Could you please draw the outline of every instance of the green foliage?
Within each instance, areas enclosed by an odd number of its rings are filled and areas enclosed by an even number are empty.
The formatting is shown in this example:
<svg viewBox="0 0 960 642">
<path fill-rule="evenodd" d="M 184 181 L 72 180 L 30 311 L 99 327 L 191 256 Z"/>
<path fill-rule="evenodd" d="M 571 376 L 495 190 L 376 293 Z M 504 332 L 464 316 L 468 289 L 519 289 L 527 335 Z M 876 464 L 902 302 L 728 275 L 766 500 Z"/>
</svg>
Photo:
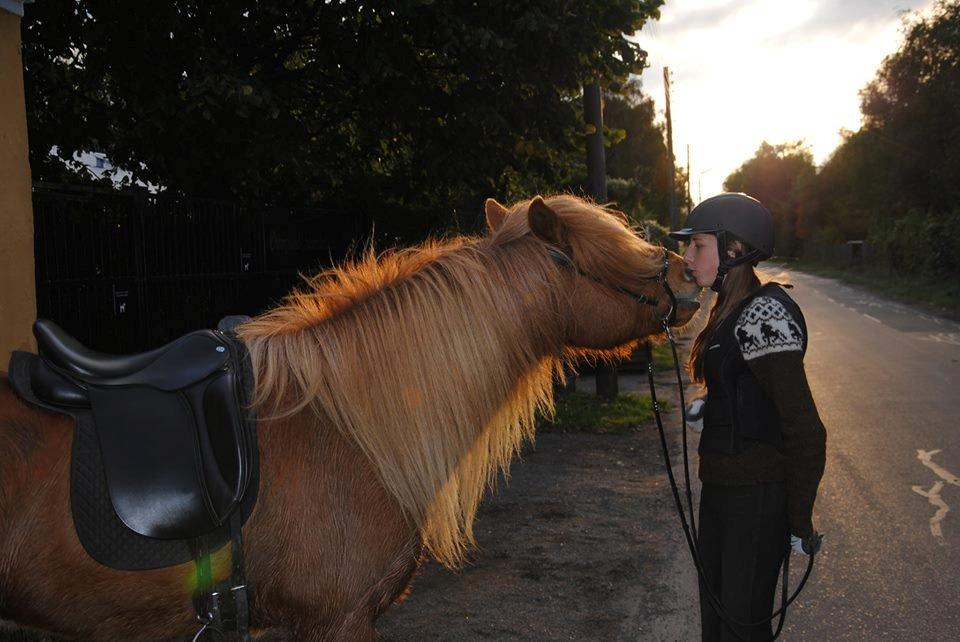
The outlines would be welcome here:
<svg viewBox="0 0 960 642">
<path fill-rule="evenodd" d="M 897 197 L 889 172 L 898 162 L 896 152 L 872 131 L 862 129 L 856 133 L 846 132 L 843 141 L 821 168 L 816 178 L 814 215 L 811 219 L 811 227 L 827 226 L 838 230 L 845 240 L 864 239 L 873 218 L 893 217 L 898 210 L 896 203 Z"/>
<path fill-rule="evenodd" d="M 921 275 L 936 278 L 955 278 L 960 272 L 960 207 L 945 215 L 934 215 L 913 209 L 900 218 L 879 222 L 871 227 L 868 237 L 872 254 L 877 262 L 893 270 L 909 274 Z"/>
<path fill-rule="evenodd" d="M 637 227 L 643 230 L 645 238 L 653 244 L 668 247 L 671 242 L 668 235 L 670 231 L 669 227 L 661 224 L 655 220 L 647 219 L 636 223 Z"/>
<path fill-rule="evenodd" d="M 667 372 L 672 373 L 675 367 L 672 350 L 669 343 L 657 343 L 652 346 L 653 364 L 656 372 L 661 373 Z M 683 364 L 681 361 L 681 368 L 683 368 Z"/>
<path fill-rule="evenodd" d="M 616 134 L 607 136 L 606 168 L 608 196 L 619 208 L 638 220 L 647 217 L 652 217 L 665 223 L 669 222 L 670 182 L 669 161 L 663 126 L 657 121 L 653 99 L 643 94 L 639 79 L 634 79 L 622 87 L 618 93 L 607 92 L 604 97 L 604 122 L 608 132 Z M 677 203 L 682 208 L 685 201 L 684 189 L 685 177 L 683 170 L 676 167 Z"/>
<path fill-rule="evenodd" d="M 540 418 L 537 430 L 556 432 L 622 433 L 635 430 L 653 419 L 652 406 L 650 397 L 633 393 L 622 393 L 612 400 L 606 400 L 596 395 L 584 393 L 572 393 L 557 400 L 555 417 L 549 418 Z M 669 410 L 669 404 L 661 401 L 661 410 Z"/>
<path fill-rule="evenodd" d="M 904 212 L 910 208 L 925 210 L 946 211 L 960 199 L 960 58 L 960 0 L 938 1 L 929 17 L 914 17 L 906 22 L 903 40 L 899 50 L 884 60 L 875 78 L 861 93 L 861 109 L 864 120 L 864 130 L 874 137 L 873 143 L 892 157 L 884 177 L 892 181 L 894 201 Z"/>
<path fill-rule="evenodd" d="M 776 232 L 775 245 L 777 254 L 783 256 L 794 256 L 798 249 L 798 240 L 806 234 L 807 219 L 810 211 L 811 189 L 816 173 L 816 168 L 809 148 L 801 141 L 773 145 L 763 141 L 753 157 L 745 162 L 724 180 L 724 190 L 743 192 L 756 198 L 765 204 L 774 216 Z"/>
<path fill-rule="evenodd" d="M 103 151 L 116 166 L 135 171 L 135 177 L 188 195 L 292 205 L 333 206 L 367 217 L 348 224 L 364 230 L 375 220 L 379 231 L 394 239 L 458 225 L 478 228 L 483 197 L 511 198 L 570 185 L 583 171 L 583 131 L 580 92 L 585 81 L 617 86 L 644 67 L 645 52 L 627 38 L 658 14 L 663 0 L 591 0 L 575 3 L 542 0 L 520 3 L 397 1 L 386 5 L 357 2 L 210 1 L 178 0 L 149 6 L 117 0 L 71 0 L 67 3 L 41 2 L 30 8 L 22 28 L 32 173 L 37 180 L 91 181 L 63 165 L 79 150 Z"/>
<path fill-rule="evenodd" d="M 805 240 L 803 246 L 803 257 L 825 262 L 834 261 L 843 248 L 844 236 L 838 228 L 832 225 L 824 225 L 814 229 Z"/>
</svg>

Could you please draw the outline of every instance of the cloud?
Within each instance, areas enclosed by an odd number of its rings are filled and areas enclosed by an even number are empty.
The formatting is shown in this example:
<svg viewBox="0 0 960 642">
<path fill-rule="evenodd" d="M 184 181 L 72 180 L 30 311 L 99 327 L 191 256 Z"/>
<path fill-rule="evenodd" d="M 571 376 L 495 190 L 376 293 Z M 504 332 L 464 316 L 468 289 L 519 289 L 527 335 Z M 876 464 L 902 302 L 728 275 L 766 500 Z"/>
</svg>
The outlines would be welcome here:
<svg viewBox="0 0 960 642">
<path fill-rule="evenodd" d="M 743 3 L 729 2 L 722 2 L 718 3 L 708 3 L 705 7 L 702 2 L 700 8 L 689 4 L 679 5 L 677 13 L 671 14 L 668 20 L 660 22 L 666 35 L 671 35 L 686 31 L 695 31 L 703 29 L 715 28 L 723 23 L 742 8 Z"/>
<path fill-rule="evenodd" d="M 819 3 L 817 10 L 809 19 L 783 41 L 783 44 L 802 43 L 829 36 L 838 37 L 855 37 L 859 34 L 868 34 L 884 28 L 892 23 L 899 23 L 903 17 L 914 11 L 923 10 L 931 5 L 930 0 L 849 0 L 843 1 L 833 0 Z"/>
<path fill-rule="evenodd" d="M 934 0 L 698 0 L 665 5 L 660 23 L 650 23 L 636 36 L 640 45 L 648 51 L 650 68 L 643 73 L 644 88 L 662 110 L 664 103 L 663 66 L 670 67 L 675 150 L 679 162 L 685 162 L 685 145 L 691 144 L 692 193 L 697 197 L 697 179 L 702 177 L 703 197 L 720 191 L 723 178 L 753 154 L 763 139 L 773 143 L 802 139 L 808 142 L 817 161 L 821 161 L 840 143 L 839 129 L 859 129 L 860 120 L 858 91 L 873 77 L 884 56 L 896 50 L 903 11 L 929 9 Z"/>
</svg>

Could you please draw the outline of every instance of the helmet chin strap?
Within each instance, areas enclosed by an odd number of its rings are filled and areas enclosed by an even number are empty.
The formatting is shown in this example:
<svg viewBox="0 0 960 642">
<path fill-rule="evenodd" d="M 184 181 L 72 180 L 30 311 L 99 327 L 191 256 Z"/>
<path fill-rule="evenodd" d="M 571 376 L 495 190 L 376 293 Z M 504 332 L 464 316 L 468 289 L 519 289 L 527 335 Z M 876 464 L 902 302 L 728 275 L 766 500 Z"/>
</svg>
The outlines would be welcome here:
<svg viewBox="0 0 960 642">
<path fill-rule="evenodd" d="M 710 287 L 711 290 L 717 293 L 720 293 L 726 274 L 727 270 L 726 266 L 722 262 L 718 267 L 717 274 L 713 282 Z"/>
<path fill-rule="evenodd" d="M 710 287 L 712 291 L 719 293 L 729 269 L 748 262 L 755 266 L 759 261 L 761 253 L 759 249 L 753 249 L 748 252 L 739 256 L 731 257 L 725 255 L 721 255 L 716 276 Z M 721 231 L 716 234 L 718 245 L 718 249 L 726 246 L 726 234 Z"/>
</svg>

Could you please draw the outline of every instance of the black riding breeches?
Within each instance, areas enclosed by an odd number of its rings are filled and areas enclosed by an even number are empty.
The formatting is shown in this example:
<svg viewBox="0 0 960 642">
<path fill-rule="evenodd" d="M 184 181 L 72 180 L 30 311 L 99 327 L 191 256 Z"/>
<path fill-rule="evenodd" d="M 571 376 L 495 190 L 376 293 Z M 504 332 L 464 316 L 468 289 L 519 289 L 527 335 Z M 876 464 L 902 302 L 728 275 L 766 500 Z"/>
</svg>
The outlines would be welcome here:
<svg viewBox="0 0 960 642">
<path fill-rule="evenodd" d="M 741 486 L 703 485 L 699 513 L 699 545 L 705 576 L 715 596 L 719 598 L 727 615 L 740 622 L 753 622 L 770 616 L 782 561 L 787 551 L 789 537 L 786 520 L 786 492 L 782 482 Z M 701 627 L 703 641 L 771 640 L 772 628 L 770 623 L 748 628 L 736 627 L 736 635 L 721 619 L 704 593 L 704 584 L 701 578 L 700 587 Z"/>
</svg>

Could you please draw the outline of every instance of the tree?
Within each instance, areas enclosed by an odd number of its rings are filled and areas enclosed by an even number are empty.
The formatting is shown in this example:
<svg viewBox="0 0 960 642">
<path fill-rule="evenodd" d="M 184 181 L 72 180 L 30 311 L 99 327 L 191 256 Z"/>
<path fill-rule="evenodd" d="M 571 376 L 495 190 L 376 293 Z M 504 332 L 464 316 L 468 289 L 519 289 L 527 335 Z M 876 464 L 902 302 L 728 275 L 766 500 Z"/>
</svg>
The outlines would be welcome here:
<svg viewBox="0 0 960 642">
<path fill-rule="evenodd" d="M 893 215 L 899 195 L 890 172 L 896 162 L 897 154 L 895 149 L 880 139 L 870 130 L 862 129 L 856 132 L 842 132 L 843 140 L 821 167 L 816 178 L 814 191 L 815 207 L 811 227 L 829 229 L 837 240 L 865 239 L 873 220 Z"/>
<path fill-rule="evenodd" d="M 960 200 L 960 59 L 960 0 L 940 0 L 927 18 L 915 15 L 906 22 L 903 41 L 899 49 L 884 60 L 874 79 L 861 93 L 861 107 L 864 123 L 860 135 L 864 143 L 879 151 L 886 161 L 874 178 L 884 179 L 896 189 L 887 196 L 901 214 L 912 208 L 945 212 Z"/>
<path fill-rule="evenodd" d="M 664 223 L 669 223 L 670 182 L 669 159 L 665 141 L 664 127 L 657 121 L 653 99 L 643 93 L 640 79 L 634 79 L 613 91 L 606 91 L 604 97 L 604 120 L 608 144 L 606 166 L 610 196 L 622 210 L 632 215 L 636 221 L 652 218 Z M 677 202 L 682 204 L 685 200 L 683 185 L 685 180 L 684 170 L 677 168 Z"/>
<path fill-rule="evenodd" d="M 781 255 L 795 255 L 799 248 L 798 241 L 804 237 L 808 227 L 807 223 L 810 213 L 811 191 L 816 170 L 809 148 L 801 141 L 772 145 L 764 141 L 753 157 L 745 162 L 724 180 L 724 190 L 743 192 L 758 199 L 765 204 L 774 216 L 776 232 L 775 250 Z"/>
<path fill-rule="evenodd" d="M 856 132 L 845 132 L 841 143 L 820 169 L 816 180 L 814 225 L 845 239 L 862 239 L 892 229 L 896 221 L 911 212 L 922 212 L 937 216 L 950 212 L 960 196 L 960 10 L 960 1 L 939 2 L 928 17 L 912 16 L 905 21 L 903 41 L 897 51 L 885 58 L 875 77 L 861 92 L 862 127 Z"/>
<path fill-rule="evenodd" d="M 510 198 L 567 184 L 582 167 L 582 126 L 578 96 L 584 81 L 618 84 L 643 68 L 646 53 L 626 37 L 658 14 L 662 0 L 592 0 L 576 3 L 541 0 L 516 4 L 420 0 L 379 3 L 272 0 L 181 0 L 144 6 L 119 0 L 72 0 L 68 10 L 58 3 L 37 3 L 24 24 L 24 54 L 33 174 L 38 180 L 91 180 L 67 166 L 75 151 L 103 151 L 116 166 L 132 170 L 137 178 L 189 195 L 281 204 L 337 206 L 377 222 L 378 230 L 412 237 L 456 223 L 456 216 L 479 220 L 479 203 L 488 195 Z"/>
</svg>

